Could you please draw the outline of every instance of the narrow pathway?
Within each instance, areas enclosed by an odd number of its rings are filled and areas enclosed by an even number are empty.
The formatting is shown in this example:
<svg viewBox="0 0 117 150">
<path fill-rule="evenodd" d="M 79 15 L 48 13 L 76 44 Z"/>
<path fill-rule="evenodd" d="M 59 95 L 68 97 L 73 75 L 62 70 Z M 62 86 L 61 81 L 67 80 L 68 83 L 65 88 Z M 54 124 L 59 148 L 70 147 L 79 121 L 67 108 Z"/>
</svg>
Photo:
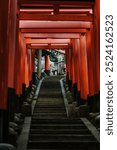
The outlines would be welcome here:
<svg viewBox="0 0 117 150">
<path fill-rule="evenodd" d="M 85 125 L 80 118 L 76 119 L 72 119 L 67 117 L 66 111 L 61 90 L 60 81 L 60 77 L 55 76 L 53 77 L 48 77 L 44 79 L 42 83 L 38 100 L 36 103 L 32 117 L 31 125 L 30 129 L 29 138 L 27 149 L 28 150 L 99 150 L 99 144 L 97 141 Z"/>
</svg>

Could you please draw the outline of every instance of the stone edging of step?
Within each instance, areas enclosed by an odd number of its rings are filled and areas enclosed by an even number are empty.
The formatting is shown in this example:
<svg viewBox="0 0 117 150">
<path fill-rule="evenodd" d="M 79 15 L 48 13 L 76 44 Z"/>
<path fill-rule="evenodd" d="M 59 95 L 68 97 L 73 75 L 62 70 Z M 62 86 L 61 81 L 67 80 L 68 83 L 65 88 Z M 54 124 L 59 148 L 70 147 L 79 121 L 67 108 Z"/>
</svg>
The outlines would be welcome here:
<svg viewBox="0 0 117 150">
<path fill-rule="evenodd" d="M 66 111 L 68 118 L 69 116 L 69 112 L 68 105 L 68 101 L 66 97 L 65 90 L 63 84 L 63 77 L 60 81 L 61 89 L 64 101 Z"/>
<path fill-rule="evenodd" d="M 81 118 L 81 119 L 86 126 L 92 134 L 96 139 L 99 143 L 100 141 L 100 136 L 99 132 L 91 122 L 86 118 Z"/>
<path fill-rule="evenodd" d="M 27 150 L 27 146 L 29 133 L 31 121 L 31 116 L 29 117 L 25 117 L 23 128 L 17 143 L 18 143 L 18 145 L 17 150 Z M 38 97 L 41 85 L 44 78 L 42 78 L 39 82 L 38 87 L 37 85 L 37 89 L 35 93 L 35 99 L 32 103 L 32 114 L 36 103 L 36 100 Z"/>
<path fill-rule="evenodd" d="M 34 99 L 36 100 L 33 100 L 32 105 L 32 115 L 34 110 L 34 109 L 36 102 L 36 101 L 38 98 L 39 93 L 42 82 L 44 79 L 43 77 L 39 82 L 38 87 L 37 85 L 37 90 L 36 90 Z"/>
</svg>

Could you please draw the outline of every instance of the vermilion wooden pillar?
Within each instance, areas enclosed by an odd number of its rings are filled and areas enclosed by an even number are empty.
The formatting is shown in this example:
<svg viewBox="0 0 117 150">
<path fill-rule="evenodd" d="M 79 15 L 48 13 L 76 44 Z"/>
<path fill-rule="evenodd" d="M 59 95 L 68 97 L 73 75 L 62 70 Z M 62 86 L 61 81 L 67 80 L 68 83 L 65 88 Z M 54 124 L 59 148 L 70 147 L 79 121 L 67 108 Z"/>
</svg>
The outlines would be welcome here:
<svg viewBox="0 0 117 150">
<path fill-rule="evenodd" d="M 23 73 L 25 73 L 24 70 L 24 66 L 23 62 L 24 56 L 24 40 L 23 36 L 19 30 L 18 35 L 18 44 L 16 49 L 15 62 L 15 85 L 16 93 L 20 96 L 22 92 L 22 83 L 24 75 Z"/>
<path fill-rule="evenodd" d="M 2 126 L 0 135 L 3 142 L 8 142 L 8 131 L 9 123 L 8 125 L 9 119 L 9 103 L 11 96 L 11 89 L 9 92 L 8 87 L 13 90 L 14 86 L 14 59 L 16 44 L 16 5 L 16 1 L 14 0 L 3 0 L 5 1 L 0 1 L 0 116 L 1 120 L 0 125 Z"/>
<path fill-rule="evenodd" d="M 50 72 L 50 59 L 49 55 L 46 55 L 45 58 L 45 71 L 48 75 Z"/>
<path fill-rule="evenodd" d="M 28 61 L 27 54 L 27 50 L 28 49 L 24 48 L 25 54 L 26 52 L 25 59 L 25 82 L 27 88 L 29 85 L 29 70 Z M 25 46 L 26 48 L 26 45 Z"/>
<path fill-rule="evenodd" d="M 95 94 L 95 86 L 94 88 L 95 84 L 95 79 L 94 75 L 96 74 L 94 74 L 95 68 L 94 69 L 95 65 L 95 58 L 96 56 L 94 54 L 94 45 L 93 44 L 94 40 L 92 36 L 92 29 L 88 29 L 86 35 L 86 40 L 87 54 L 88 68 L 88 75 L 89 89 L 89 96 L 94 96 Z"/>
<path fill-rule="evenodd" d="M 72 82 L 72 47 L 69 47 L 69 49 L 67 49 L 67 59 L 68 73 L 68 83 L 69 89 L 71 92 Z"/>
<path fill-rule="evenodd" d="M 87 97 L 89 93 L 89 89 L 88 78 L 88 72 L 87 59 L 86 44 L 86 35 L 85 34 L 81 34 L 80 43 L 80 57 L 81 63 L 80 61 L 81 73 L 80 77 L 81 83 L 80 87 L 81 85 L 81 97 L 83 100 L 87 100 Z"/>
<path fill-rule="evenodd" d="M 70 49 L 66 49 L 65 53 L 66 55 L 66 69 L 67 75 L 66 80 L 68 84 L 69 90 L 71 89 L 71 80 L 70 67 L 70 62 L 71 64 L 69 57 L 70 57 L 70 53 L 68 53 L 72 51 Z"/>
<path fill-rule="evenodd" d="M 72 55 L 72 73 L 73 71 L 72 76 L 73 74 L 72 79 L 73 77 L 72 82 L 73 90 L 72 93 L 73 91 L 73 95 L 75 102 L 77 99 L 77 87 L 78 83 L 77 85 L 78 81 L 78 68 L 79 70 L 78 65 L 78 54 L 77 45 L 75 44 L 77 44 L 75 39 L 73 39 L 71 40 L 72 44 L 72 52 L 73 50 Z"/>
<path fill-rule="evenodd" d="M 8 35 L 7 33 L 9 32 L 8 23 L 9 23 L 8 21 L 9 13 L 8 15 L 9 9 L 9 1 L 7 0 L 3 1 L 0 1 L 0 15 L 1 13 L 0 18 L 0 109 L 7 109 L 7 93 L 8 77 L 8 56 L 9 52 L 8 45 Z"/>
<path fill-rule="evenodd" d="M 9 32 L 8 24 L 9 24 L 8 20 L 9 14 L 8 15 L 9 9 L 9 1 L 7 0 L 3 1 L 0 1 L 0 120 L 1 118 L 0 125 L 1 128 L 0 133 L 0 137 L 1 141 L 0 142 L 8 142 L 8 104 L 7 99 L 8 93 L 7 95 L 8 81 L 8 56 L 9 52 L 8 41 L 8 30 Z"/>
<path fill-rule="evenodd" d="M 66 57 L 66 66 L 67 76 L 67 80 L 70 80 L 71 79 L 70 72 L 70 64 L 69 53 L 70 49 L 66 49 L 65 51 Z"/>
<path fill-rule="evenodd" d="M 15 78 L 15 59 L 16 43 L 17 39 L 16 36 L 16 32 L 17 28 L 16 23 L 17 18 L 16 14 L 17 10 L 17 1 L 11 0 L 10 0 L 9 11 L 10 12 L 9 19 L 8 18 L 9 23 L 8 28 L 9 26 L 8 37 L 8 43 L 9 51 L 8 56 L 9 54 L 8 59 L 8 104 L 9 120 L 12 121 L 13 121 L 14 117 L 15 105 L 15 84 L 14 86 Z"/>
<path fill-rule="evenodd" d="M 32 52 L 32 50 L 31 49 L 27 49 L 27 60 L 28 74 L 28 80 L 31 81 L 32 75 L 32 67 L 31 69 L 32 65 L 31 63 L 32 59 L 31 61 L 32 56 L 31 58 Z"/>
<path fill-rule="evenodd" d="M 94 36 L 95 37 L 94 40 L 95 47 L 95 51 L 94 52 L 96 53 L 94 53 L 96 57 L 95 60 L 95 65 L 96 71 L 95 69 L 96 75 L 96 82 L 95 80 L 96 84 L 96 90 L 95 88 L 97 94 L 100 90 L 100 0 L 95 0 L 94 11 L 94 22 L 93 26 Z"/>
<path fill-rule="evenodd" d="M 81 74 L 81 71 L 80 60 L 81 62 L 80 58 L 81 60 L 80 53 L 80 39 L 75 39 L 76 49 L 77 49 L 76 52 L 77 60 L 76 64 L 77 68 L 77 89 L 79 93 L 81 89 L 80 86 L 81 88 L 81 82 L 80 78 Z"/>
<path fill-rule="evenodd" d="M 11 14 L 9 18 L 9 34 L 8 38 L 9 42 L 9 55 L 8 70 L 8 87 L 13 88 L 14 88 L 14 75 L 16 74 L 14 74 L 15 58 L 16 42 L 16 13 L 13 12 L 16 12 L 17 5 L 16 1 L 12 0 L 11 1 L 10 0 L 11 4 L 10 10 Z"/>
<path fill-rule="evenodd" d="M 71 65 L 71 49 L 70 48 L 66 50 L 66 62 L 68 75 L 69 80 L 71 80 L 71 72 L 70 71 L 71 67 L 70 69 Z"/>
</svg>

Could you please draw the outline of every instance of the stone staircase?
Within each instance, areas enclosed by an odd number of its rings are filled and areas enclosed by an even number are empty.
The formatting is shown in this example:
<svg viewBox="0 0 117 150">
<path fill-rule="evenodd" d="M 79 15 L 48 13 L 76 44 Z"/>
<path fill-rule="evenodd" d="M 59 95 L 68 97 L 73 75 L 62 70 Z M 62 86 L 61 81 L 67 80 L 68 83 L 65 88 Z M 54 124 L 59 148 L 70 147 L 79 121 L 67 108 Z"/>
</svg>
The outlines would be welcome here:
<svg viewBox="0 0 117 150">
<path fill-rule="evenodd" d="M 61 90 L 60 81 L 59 83 L 60 77 L 48 77 L 44 79 L 41 88 L 39 96 L 39 99 L 38 99 L 34 109 L 34 114 L 33 112 L 31 123 L 29 137 L 27 148 L 27 150 L 99 150 L 99 144 L 98 142 L 91 133 L 80 118 L 68 118 L 66 112 L 62 95 Z"/>
</svg>

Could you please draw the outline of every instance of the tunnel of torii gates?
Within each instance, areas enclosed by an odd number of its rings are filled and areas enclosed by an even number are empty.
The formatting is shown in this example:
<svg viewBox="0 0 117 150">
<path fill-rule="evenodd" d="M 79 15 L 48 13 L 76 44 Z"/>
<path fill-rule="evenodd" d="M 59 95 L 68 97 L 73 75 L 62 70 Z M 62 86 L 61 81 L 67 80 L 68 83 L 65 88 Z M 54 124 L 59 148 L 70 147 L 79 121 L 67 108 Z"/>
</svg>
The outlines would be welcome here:
<svg viewBox="0 0 117 150">
<path fill-rule="evenodd" d="M 34 72 L 34 63 L 35 51 L 38 49 L 60 49 L 64 51 L 66 56 L 66 61 L 67 79 L 69 83 L 71 91 L 74 86 L 77 93 L 79 93 L 79 101 L 89 101 L 89 99 L 93 99 L 94 103 L 99 98 L 100 86 L 100 20 L 100 0 L 79 0 L 75 1 L 63 0 L 64 1 L 58 0 L 17 0 L 1 0 L 0 3 L 0 115 L 2 119 L 2 125 L 7 127 L 8 113 L 13 109 L 20 109 L 20 105 L 22 102 L 26 91 L 30 86 L 32 82 L 32 75 Z M 6 128 L 3 135 L 5 137 Z M 47 55 L 45 59 L 48 59 Z M 46 65 L 46 69 L 48 68 Z"/>
</svg>

